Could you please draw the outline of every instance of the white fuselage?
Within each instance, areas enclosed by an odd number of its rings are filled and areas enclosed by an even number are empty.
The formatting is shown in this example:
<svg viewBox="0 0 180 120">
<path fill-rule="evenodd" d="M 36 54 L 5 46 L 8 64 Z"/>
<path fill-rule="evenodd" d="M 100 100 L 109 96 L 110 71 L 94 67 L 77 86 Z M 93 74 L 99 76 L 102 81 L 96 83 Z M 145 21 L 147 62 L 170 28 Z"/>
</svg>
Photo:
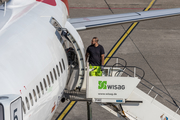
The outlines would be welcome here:
<svg viewBox="0 0 180 120">
<path fill-rule="evenodd" d="M 56 30 L 50 22 L 51 17 L 54 17 L 59 23 L 64 28 L 67 21 L 68 12 L 65 4 L 60 0 L 56 0 L 56 6 L 51 5 L 33 0 L 29 0 L 29 2 L 24 2 L 24 0 L 12 0 L 7 4 L 7 8 L 5 11 L 3 6 L 0 6 L 0 96 L 6 94 L 19 94 L 22 98 L 24 105 L 24 110 L 23 114 L 24 120 L 47 120 L 51 119 L 58 105 L 63 93 L 66 84 L 68 72 L 68 62 L 66 54 L 64 48 L 59 40 L 57 35 Z"/>
</svg>

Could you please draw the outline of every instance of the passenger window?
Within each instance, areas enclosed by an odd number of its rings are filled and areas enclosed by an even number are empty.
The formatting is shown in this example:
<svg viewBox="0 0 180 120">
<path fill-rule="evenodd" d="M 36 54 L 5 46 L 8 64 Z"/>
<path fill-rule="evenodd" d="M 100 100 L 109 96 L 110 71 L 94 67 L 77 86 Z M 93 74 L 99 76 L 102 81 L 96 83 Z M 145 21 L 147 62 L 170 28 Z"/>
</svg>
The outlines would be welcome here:
<svg viewBox="0 0 180 120">
<path fill-rule="evenodd" d="M 51 86 L 50 80 L 48 75 L 47 74 L 47 79 L 49 87 Z"/>
<path fill-rule="evenodd" d="M 58 71 L 58 76 L 60 76 L 60 74 L 58 65 L 56 65 L 57 73 Z"/>
<path fill-rule="evenodd" d="M 22 105 L 24 114 L 26 114 L 26 109 L 23 101 L 22 100 Z"/>
<path fill-rule="evenodd" d="M 62 63 L 65 71 L 65 66 L 64 61 L 62 58 Z"/>
<path fill-rule="evenodd" d="M 54 74 L 56 81 L 57 79 L 56 72 L 54 68 L 53 69 Z"/>
<path fill-rule="evenodd" d="M 53 78 L 52 72 L 50 72 L 50 75 L 52 83 L 54 83 L 54 79 Z"/>
<path fill-rule="evenodd" d="M 39 98 L 41 97 L 40 93 L 39 88 L 37 85 L 36 87 Z"/>
<path fill-rule="evenodd" d="M 60 70 L 61 68 L 61 73 L 63 73 L 63 71 L 62 67 L 61 62 L 59 62 Z"/>
<path fill-rule="evenodd" d="M 31 93 L 29 93 L 29 96 L 32 107 L 33 105 L 33 101 Z"/>
<path fill-rule="evenodd" d="M 30 108 L 29 102 L 27 97 L 25 98 L 26 102 L 26 104 L 28 111 Z"/>
<path fill-rule="evenodd" d="M 45 79 L 43 79 L 45 88 L 47 92 L 47 85 Z"/>
<path fill-rule="evenodd" d="M 40 81 L 40 85 L 42 93 L 43 95 L 44 93 L 44 91 L 42 83 Z"/>
<path fill-rule="evenodd" d="M 35 90 L 33 88 L 33 93 L 35 100 L 35 102 L 37 102 L 37 98 Z"/>
</svg>

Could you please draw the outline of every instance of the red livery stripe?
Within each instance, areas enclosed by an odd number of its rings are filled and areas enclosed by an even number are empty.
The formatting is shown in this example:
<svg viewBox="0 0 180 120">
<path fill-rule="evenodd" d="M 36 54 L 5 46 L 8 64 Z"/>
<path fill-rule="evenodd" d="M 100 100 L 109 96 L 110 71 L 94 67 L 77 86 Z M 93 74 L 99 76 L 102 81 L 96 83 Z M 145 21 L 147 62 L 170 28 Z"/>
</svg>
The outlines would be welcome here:
<svg viewBox="0 0 180 120">
<path fill-rule="evenodd" d="M 56 6 L 56 1 L 54 0 L 37 0 L 35 1 L 41 2 L 54 6 Z"/>
</svg>

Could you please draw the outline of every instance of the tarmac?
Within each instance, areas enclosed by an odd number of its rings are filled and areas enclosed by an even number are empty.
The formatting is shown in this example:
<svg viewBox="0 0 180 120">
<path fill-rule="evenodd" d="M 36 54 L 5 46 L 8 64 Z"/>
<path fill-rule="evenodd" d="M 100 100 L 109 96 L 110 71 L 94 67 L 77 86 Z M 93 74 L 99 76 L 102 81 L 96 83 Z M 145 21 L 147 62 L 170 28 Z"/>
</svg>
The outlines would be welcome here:
<svg viewBox="0 0 180 120">
<path fill-rule="evenodd" d="M 167 93 L 162 84 L 164 84 L 166 88 L 172 97 L 179 101 L 180 101 L 180 94 L 179 95 L 180 87 L 180 36 L 180 16 L 173 17 L 153 20 L 140 22 L 139 24 L 118 50 L 114 56 L 122 58 L 126 60 L 129 66 L 137 66 L 141 68 L 145 71 L 145 78 L 147 81 L 142 80 L 141 82 L 147 86 L 151 88 L 152 86 L 149 82 L 163 91 L 154 88 L 154 90 L 170 101 L 172 101 L 170 97 L 169 97 L 161 91 Z M 99 43 L 104 47 L 106 55 L 108 52 L 122 35 L 126 29 L 131 25 L 129 24 L 125 24 L 121 25 L 116 25 L 86 30 L 82 31 L 78 31 L 84 43 L 86 49 L 90 44 L 91 40 L 95 35 L 100 39 Z M 69 0 L 70 14 L 70 18 L 84 17 L 91 16 L 108 15 L 112 13 L 108 8 L 104 0 Z M 142 11 L 151 1 L 149 0 L 106 0 L 115 14 L 134 12 Z M 86 102 L 78 102 L 74 107 L 69 113 L 64 120 L 87 120 L 87 109 Z M 121 120 L 116 117 L 98 105 L 94 103 L 92 105 L 92 119 L 95 120 Z M 180 0 L 158 0 L 153 7 L 152 10 L 160 9 L 175 8 L 180 7 Z M 52 119 L 55 120 L 58 115 L 63 109 L 69 101 L 64 102 L 66 103 L 60 103 Z M 173 110 L 176 110 L 176 108 L 161 98 L 157 96 L 157 100 Z M 139 83 L 138 88 L 142 90 L 146 93 L 149 91 L 146 87 Z M 153 97 L 157 94 L 153 93 L 149 94 Z M 157 77 L 158 75 L 162 83 L 161 83 Z M 153 69 L 157 75 L 157 76 L 154 73 L 152 70 Z M 177 103 L 180 107 L 180 102 L 178 102 Z M 135 47 L 134 42 L 138 48 Z M 149 69 L 151 65 L 152 69 Z M 149 64 L 148 66 L 147 61 Z"/>
</svg>

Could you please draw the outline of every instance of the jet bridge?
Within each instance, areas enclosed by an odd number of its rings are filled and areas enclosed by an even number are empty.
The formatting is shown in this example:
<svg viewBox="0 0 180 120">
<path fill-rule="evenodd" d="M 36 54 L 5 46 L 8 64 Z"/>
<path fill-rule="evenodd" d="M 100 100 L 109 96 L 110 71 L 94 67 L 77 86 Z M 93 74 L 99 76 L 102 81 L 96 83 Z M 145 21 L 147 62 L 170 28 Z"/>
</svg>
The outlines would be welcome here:
<svg viewBox="0 0 180 120">
<path fill-rule="evenodd" d="M 94 69 L 89 69 L 89 65 L 87 63 L 87 67 L 85 71 L 86 73 L 86 77 L 83 88 L 85 88 L 80 91 L 72 91 L 66 90 L 65 93 L 66 98 L 67 98 L 73 101 L 86 101 L 88 104 L 88 108 L 89 112 L 91 111 L 90 107 L 90 103 L 93 102 L 98 104 L 102 107 L 107 110 L 111 113 L 118 117 L 122 120 L 180 120 L 180 117 L 178 113 L 179 107 L 176 112 L 172 110 L 167 107 L 156 100 L 156 98 L 158 94 L 153 98 L 148 94 L 153 90 L 151 89 L 147 95 L 136 86 L 140 83 L 144 76 L 144 71 L 140 68 L 132 66 L 121 65 L 117 63 L 112 66 L 109 66 L 105 67 L 104 71 L 103 76 L 89 76 L 89 72 Z M 141 76 L 137 76 L 137 72 L 141 72 Z M 131 68 L 131 74 L 126 71 Z M 115 61 L 118 61 L 118 57 L 117 60 Z M 91 115 L 91 113 L 88 114 Z"/>
</svg>

